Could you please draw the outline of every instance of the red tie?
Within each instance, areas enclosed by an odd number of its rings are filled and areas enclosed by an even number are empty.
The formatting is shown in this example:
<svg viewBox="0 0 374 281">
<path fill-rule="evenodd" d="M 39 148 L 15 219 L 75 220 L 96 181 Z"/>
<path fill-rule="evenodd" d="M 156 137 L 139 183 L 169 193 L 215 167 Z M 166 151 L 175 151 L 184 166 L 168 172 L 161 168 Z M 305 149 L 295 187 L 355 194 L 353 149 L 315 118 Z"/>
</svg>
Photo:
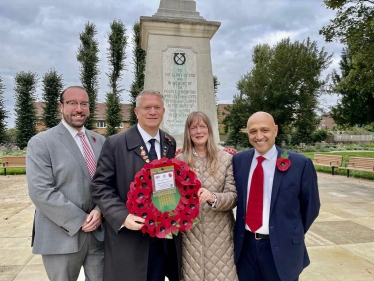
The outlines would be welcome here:
<svg viewBox="0 0 374 281">
<path fill-rule="evenodd" d="M 249 193 L 246 217 L 245 219 L 246 223 L 252 232 L 256 232 L 262 225 L 263 205 L 263 193 L 264 177 L 264 173 L 262 163 L 265 159 L 263 156 L 258 156 L 257 159 L 258 163 L 254 170 L 252 177 Z"/>
<path fill-rule="evenodd" d="M 86 161 L 86 163 L 91 179 L 92 179 L 96 169 L 96 162 L 95 157 L 92 150 L 91 149 L 85 138 L 85 136 L 83 132 L 79 131 L 78 134 L 78 135 L 80 138 L 84 153 L 84 157 Z"/>
</svg>

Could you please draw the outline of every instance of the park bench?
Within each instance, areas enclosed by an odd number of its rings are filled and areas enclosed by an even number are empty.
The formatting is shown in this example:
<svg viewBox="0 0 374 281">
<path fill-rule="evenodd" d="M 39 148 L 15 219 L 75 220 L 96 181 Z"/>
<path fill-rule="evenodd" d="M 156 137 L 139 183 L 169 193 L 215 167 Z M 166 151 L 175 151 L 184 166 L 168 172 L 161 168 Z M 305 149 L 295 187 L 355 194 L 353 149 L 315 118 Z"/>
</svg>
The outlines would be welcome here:
<svg viewBox="0 0 374 281">
<path fill-rule="evenodd" d="M 342 162 L 343 156 L 339 155 L 335 155 L 319 154 L 314 154 L 313 163 L 315 165 L 320 166 L 331 167 L 332 171 L 332 175 L 334 175 L 334 169 L 336 168 L 340 168 L 342 164 Z"/>
<path fill-rule="evenodd" d="M 9 168 L 26 168 L 26 156 L 2 156 L 2 167 L 4 170 L 4 176 L 6 176 L 6 169 Z"/>
<path fill-rule="evenodd" d="M 356 157 L 350 157 L 345 167 L 341 167 L 341 169 L 346 169 L 347 171 L 347 177 L 349 177 L 349 171 L 351 170 L 369 172 L 374 172 L 374 158 Z"/>
</svg>

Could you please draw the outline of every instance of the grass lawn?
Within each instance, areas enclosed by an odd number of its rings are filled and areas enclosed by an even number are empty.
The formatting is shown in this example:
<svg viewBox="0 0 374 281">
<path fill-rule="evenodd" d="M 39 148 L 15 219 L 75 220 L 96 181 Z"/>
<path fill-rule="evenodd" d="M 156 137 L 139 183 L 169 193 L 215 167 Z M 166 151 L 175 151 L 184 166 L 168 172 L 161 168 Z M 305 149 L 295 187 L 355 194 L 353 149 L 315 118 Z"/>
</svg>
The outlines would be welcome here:
<svg viewBox="0 0 374 281">
<path fill-rule="evenodd" d="M 322 154 L 337 155 L 341 155 L 343 156 L 343 160 L 342 167 L 345 167 L 346 163 L 348 163 L 349 157 L 352 156 L 357 157 L 361 157 L 374 158 L 374 151 L 336 151 L 332 152 L 321 152 L 301 153 L 308 157 L 312 159 L 313 159 L 314 154 Z M 350 177 L 364 178 L 365 179 L 374 180 L 374 172 L 364 172 L 351 170 L 350 173 Z M 316 170 L 319 172 L 324 172 L 332 174 L 331 173 L 331 168 L 327 167 L 315 166 Z M 335 174 L 340 175 L 346 175 L 347 171 L 343 169 L 341 169 L 335 168 Z"/>
</svg>

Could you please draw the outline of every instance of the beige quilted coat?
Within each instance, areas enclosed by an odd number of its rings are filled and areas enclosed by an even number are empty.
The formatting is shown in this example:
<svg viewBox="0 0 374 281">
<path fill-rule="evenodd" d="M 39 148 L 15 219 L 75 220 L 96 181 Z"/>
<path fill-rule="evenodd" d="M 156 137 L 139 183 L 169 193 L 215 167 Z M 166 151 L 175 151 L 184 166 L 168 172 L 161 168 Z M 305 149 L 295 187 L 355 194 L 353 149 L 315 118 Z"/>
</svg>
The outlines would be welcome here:
<svg viewBox="0 0 374 281">
<path fill-rule="evenodd" d="M 234 218 L 232 209 L 236 207 L 236 201 L 237 197 L 232 167 L 232 155 L 220 150 L 218 157 L 219 157 L 219 167 L 216 175 L 216 179 L 209 174 L 205 167 L 206 158 L 202 157 L 194 156 L 194 168 L 204 188 L 208 189 L 217 196 L 217 205 L 215 209 L 206 203 L 200 206 L 200 213 L 198 219 L 198 223 L 194 228 L 187 232 L 183 233 L 182 268 L 183 281 L 227 281 L 238 280 L 236 269 L 234 262 L 234 247 L 233 240 Z M 177 159 L 184 161 L 183 154 L 178 154 Z"/>
</svg>

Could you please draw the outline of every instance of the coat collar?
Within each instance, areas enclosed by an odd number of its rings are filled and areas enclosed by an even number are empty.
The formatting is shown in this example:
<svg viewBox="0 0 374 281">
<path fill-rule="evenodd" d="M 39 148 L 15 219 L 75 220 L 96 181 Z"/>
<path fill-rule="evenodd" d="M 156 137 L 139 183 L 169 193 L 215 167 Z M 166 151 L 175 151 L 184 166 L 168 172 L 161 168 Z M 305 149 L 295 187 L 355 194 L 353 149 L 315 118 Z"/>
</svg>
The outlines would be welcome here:
<svg viewBox="0 0 374 281">
<path fill-rule="evenodd" d="M 146 163 L 149 163 L 148 151 L 144 142 L 138 130 L 136 125 L 134 125 L 126 131 L 127 135 L 127 145 L 128 149 L 134 150 L 137 155 Z M 160 135 L 160 142 L 161 154 L 162 158 L 167 156 L 167 154 L 170 148 L 173 144 L 173 141 L 171 137 L 160 129 L 159 131 Z"/>
</svg>

